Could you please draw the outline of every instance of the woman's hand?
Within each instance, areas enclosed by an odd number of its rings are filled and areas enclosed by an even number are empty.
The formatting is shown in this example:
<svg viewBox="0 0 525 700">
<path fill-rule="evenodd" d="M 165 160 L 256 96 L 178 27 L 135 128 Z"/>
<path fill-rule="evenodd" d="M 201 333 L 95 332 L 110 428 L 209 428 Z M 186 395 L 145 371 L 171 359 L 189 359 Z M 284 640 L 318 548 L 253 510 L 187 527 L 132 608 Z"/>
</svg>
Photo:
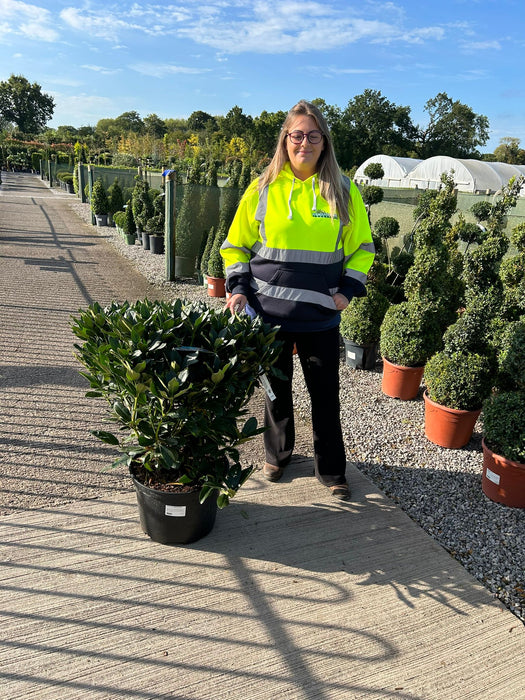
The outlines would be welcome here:
<svg viewBox="0 0 525 700">
<path fill-rule="evenodd" d="M 344 310 L 348 305 L 349 304 L 349 300 L 344 295 L 340 293 L 337 293 L 332 296 L 337 310 L 340 311 Z"/>
<path fill-rule="evenodd" d="M 247 303 L 247 297 L 242 294 L 236 294 L 229 298 L 226 304 L 226 308 L 230 309 L 232 316 L 243 311 Z"/>
</svg>

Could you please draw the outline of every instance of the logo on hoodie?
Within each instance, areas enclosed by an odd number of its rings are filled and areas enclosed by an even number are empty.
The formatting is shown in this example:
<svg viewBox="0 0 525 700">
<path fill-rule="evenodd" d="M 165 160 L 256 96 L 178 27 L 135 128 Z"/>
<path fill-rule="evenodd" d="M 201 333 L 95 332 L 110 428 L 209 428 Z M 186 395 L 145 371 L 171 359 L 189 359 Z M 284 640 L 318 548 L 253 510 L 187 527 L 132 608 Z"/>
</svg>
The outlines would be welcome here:
<svg viewBox="0 0 525 700">
<path fill-rule="evenodd" d="M 315 218 L 331 218 L 331 217 L 330 213 L 320 210 L 315 209 L 317 210 L 312 211 L 312 216 Z"/>
</svg>

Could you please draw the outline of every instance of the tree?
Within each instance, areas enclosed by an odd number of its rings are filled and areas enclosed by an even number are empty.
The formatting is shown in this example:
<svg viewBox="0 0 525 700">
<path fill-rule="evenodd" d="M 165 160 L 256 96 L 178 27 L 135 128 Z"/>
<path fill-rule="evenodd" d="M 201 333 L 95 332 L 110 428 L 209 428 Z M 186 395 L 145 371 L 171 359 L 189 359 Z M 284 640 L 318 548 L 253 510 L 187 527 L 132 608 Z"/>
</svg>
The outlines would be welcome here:
<svg viewBox="0 0 525 700">
<path fill-rule="evenodd" d="M 385 98 L 380 91 L 366 89 L 363 93 L 351 99 L 343 112 L 338 126 L 334 126 L 336 134 L 335 144 L 339 161 L 343 168 L 349 168 L 353 165 L 358 165 L 374 155 L 383 154 L 407 155 L 413 149 L 413 140 L 417 132 L 410 118 L 410 108 L 396 105 Z M 332 117 L 336 118 L 336 113 L 332 111 Z"/>
<path fill-rule="evenodd" d="M 157 139 L 162 139 L 167 130 L 166 126 L 163 120 L 153 113 L 146 116 L 143 121 L 146 133 L 151 136 Z"/>
<path fill-rule="evenodd" d="M 427 101 L 424 108 L 429 114 L 429 123 L 425 129 L 419 129 L 418 144 L 417 148 L 419 157 L 424 159 L 437 155 L 445 155 L 458 158 L 480 158 L 480 154 L 477 150 L 477 146 L 483 146 L 489 138 L 489 122 L 486 116 L 475 114 L 471 108 L 457 101 L 453 101 L 446 93 L 439 93 L 437 96 Z"/>
<path fill-rule="evenodd" d="M 0 115 L 4 120 L 15 124 L 21 132 L 28 134 L 41 132 L 53 115 L 55 103 L 52 97 L 41 90 L 41 86 L 36 83 L 30 84 L 26 78 L 20 75 L 16 76 L 12 74 L 8 80 L 0 82 Z"/>
<path fill-rule="evenodd" d="M 121 134 L 129 131 L 140 134 L 143 134 L 145 130 L 145 126 L 139 114 L 135 111 L 129 111 L 120 115 L 114 120 L 116 125 L 119 129 Z"/>
<path fill-rule="evenodd" d="M 525 150 L 520 148 L 520 139 L 512 137 L 505 137 L 500 140 L 500 145 L 495 150 L 493 155 L 497 162 L 503 162 L 511 164 L 525 164 Z"/>
<path fill-rule="evenodd" d="M 281 111 L 270 113 L 264 110 L 259 116 L 254 118 L 253 123 L 253 128 L 254 146 L 260 153 L 265 154 L 270 153 L 277 142 L 278 136 L 283 123 L 286 117 L 286 112 Z"/>
<path fill-rule="evenodd" d="M 226 141 L 230 141 L 234 137 L 243 137 L 248 134 L 251 134 L 253 130 L 253 120 L 251 116 L 244 114 L 242 109 L 238 106 L 234 106 L 227 114 L 225 117 L 219 117 L 218 122 L 219 130 L 221 135 Z"/>
<path fill-rule="evenodd" d="M 201 131 L 207 129 L 211 129 L 215 130 L 217 127 L 216 119 L 211 115 L 203 111 L 199 110 L 193 112 L 189 117 L 187 121 L 187 128 L 192 131 Z"/>
</svg>

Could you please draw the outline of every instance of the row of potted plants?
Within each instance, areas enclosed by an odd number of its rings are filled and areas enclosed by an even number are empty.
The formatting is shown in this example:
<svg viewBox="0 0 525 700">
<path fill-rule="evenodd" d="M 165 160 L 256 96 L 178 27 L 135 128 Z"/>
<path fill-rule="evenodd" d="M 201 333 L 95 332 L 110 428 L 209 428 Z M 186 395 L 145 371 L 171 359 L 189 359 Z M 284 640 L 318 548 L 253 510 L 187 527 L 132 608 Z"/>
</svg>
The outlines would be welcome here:
<svg viewBox="0 0 525 700">
<path fill-rule="evenodd" d="M 456 208 L 452 176 L 444 177 L 442 190 L 427 199 L 427 210 L 414 234 L 414 261 L 407 271 L 403 286 L 405 297 L 401 303 L 390 304 L 374 281 L 367 300 L 354 300 L 343 314 L 341 334 L 361 334 L 360 339 L 378 342 L 383 361 L 382 389 L 387 395 L 409 400 L 418 394 L 422 379 L 425 387 L 425 433 L 430 440 L 442 446 L 460 448 L 469 442 L 476 421 L 483 409 L 484 435 L 484 452 L 488 446 L 504 450 L 503 457 L 525 458 L 525 412 L 521 409 L 499 415 L 491 406 L 523 407 L 525 349 L 516 339 L 525 336 L 525 225 L 516 226 L 510 238 L 518 254 L 504 259 L 509 243 L 505 230 L 505 214 L 514 205 L 522 183 L 518 181 L 511 182 L 497 202 L 477 208 L 477 218 L 487 225 L 467 224 L 461 216 L 453 226 L 449 219 Z M 483 488 L 490 497 L 510 505 L 525 505 L 525 467 L 520 482 L 504 488 L 502 473 L 495 474 L 494 468 L 484 469 Z M 512 435 L 513 449 L 503 446 L 496 435 Z M 436 425 L 444 414 L 446 432 Z M 458 240 L 466 245 L 465 254 L 459 253 Z M 369 335 L 374 328 L 376 337 Z"/>
</svg>

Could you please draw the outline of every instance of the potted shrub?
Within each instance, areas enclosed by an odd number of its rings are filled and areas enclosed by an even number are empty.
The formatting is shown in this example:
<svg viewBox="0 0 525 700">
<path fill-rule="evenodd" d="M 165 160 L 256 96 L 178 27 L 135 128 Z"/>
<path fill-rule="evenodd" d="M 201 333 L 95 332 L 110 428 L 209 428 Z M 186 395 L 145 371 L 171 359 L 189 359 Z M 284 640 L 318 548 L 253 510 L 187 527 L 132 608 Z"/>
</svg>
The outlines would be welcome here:
<svg viewBox="0 0 525 700">
<path fill-rule="evenodd" d="M 199 170 L 196 162 L 192 168 L 187 182 L 183 187 L 182 201 L 176 218 L 175 237 L 175 277 L 192 277 L 195 272 L 197 253 L 198 254 L 203 233 L 200 222 L 200 203 L 203 186 L 199 184 Z"/>
<path fill-rule="evenodd" d="M 109 202 L 107 193 L 103 182 L 101 179 L 97 179 L 93 185 L 91 199 L 91 208 L 96 220 L 97 226 L 106 226 L 107 222 L 109 207 Z"/>
<path fill-rule="evenodd" d="M 241 163 L 237 161 L 232 165 L 232 172 L 227 184 L 223 189 L 221 206 L 218 225 L 215 231 L 212 245 L 211 246 L 207 267 L 208 293 L 210 297 L 224 297 L 226 294 L 225 283 L 225 273 L 223 261 L 220 251 L 222 245 L 226 239 L 231 224 L 235 215 L 240 197 L 239 182 L 241 171 Z"/>
<path fill-rule="evenodd" d="M 340 333 L 343 339 L 345 347 L 345 359 L 348 366 L 357 369 L 373 369 L 376 363 L 380 334 L 380 329 L 386 312 L 390 305 L 388 299 L 380 292 L 372 286 L 365 297 L 355 298 L 351 300 L 349 304 L 341 313 Z"/>
<path fill-rule="evenodd" d="M 105 309 L 94 303 L 72 320 L 72 330 L 79 341 L 75 345 L 77 358 L 86 369 L 83 373 L 92 388 L 86 395 L 106 399 L 110 418 L 118 427 L 117 432 L 95 431 L 95 435 L 105 442 L 118 448 L 121 454 L 114 464 L 123 463 L 129 468 L 137 494 L 142 527 L 154 540 L 166 543 L 179 543 L 192 541 L 206 534 L 214 524 L 216 508 L 225 506 L 252 472 L 252 466 L 242 467 L 239 461 L 238 445 L 262 432 L 254 417 L 246 419 L 247 405 L 262 373 L 272 372 L 272 366 L 280 351 L 280 344 L 275 340 L 277 329 L 247 315 L 232 315 L 227 311 L 214 310 L 201 302 L 191 304 L 179 299 L 174 301 L 147 301 L 113 303 Z"/>
<path fill-rule="evenodd" d="M 507 506 L 525 508 L 525 390 L 515 390 L 492 394 L 483 404 L 483 462 L 482 485 L 483 492 L 492 500 Z"/>
<path fill-rule="evenodd" d="M 448 448 L 461 448 L 469 442 L 476 422 L 481 412 L 482 404 L 491 391 L 493 380 L 493 366 L 488 357 L 471 352 L 460 351 L 449 354 L 445 350 L 433 355 L 426 363 L 423 377 L 426 389 L 424 393 L 425 409 L 425 436 L 436 444 Z"/>
<path fill-rule="evenodd" d="M 150 188 L 148 182 L 137 176 L 136 177 L 131 199 L 131 205 L 137 231 L 142 241 L 142 234 L 146 229 L 146 224 L 150 218 L 154 215 L 153 203 L 150 194 Z"/>
<path fill-rule="evenodd" d="M 112 216 L 113 221 L 116 227 L 117 233 L 124 234 L 125 223 L 126 217 L 126 212 L 123 210 L 119 211 L 116 211 Z"/>
<path fill-rule="evenodd" d="M 498 329 L 506 325 L 502 315 L 504 294 L 499 272 L 501 260 L 508 247 L 504 216 L 510 207 L 514 206 L 519 189 L 517 183 L 511 183 L 509 187 L 504 188 L 501 199 L 486 214 L 487 228 L 480 237 L 474 230 L 461 233 L 464 224 L 460 218 L 458 235 L 464 240 L 472 239 L 480 245 L 466 254 L 464 260 L 465 306 L 455 322 L 448 327 L 443 337 L 443 351 L 428 361 L 424 376 L 427 389 L 425 396 L 425 434 L 430 440 L 445 447 L 461 447 L 468 443 L 483 403 L 495 385 L 497 372 L 496 351 L 497 341 L 504 350 L 511 348 L 509 339 L 498 339 Z M 505 374 L 503 360 L 500 364 L 500 376 Z"/>
<path fill-rule="evenodd" d="M 165 246 L 164 242 L 165 230 L 165 199 L 164 192 L 159 192 L 154 195 L 152 206 L 152 216 L 146 220 L 144 230 L 143 241 L 149 248 L 153 254 L 160 254 L 164 253 Z M 147 235 L 147 241 L 144 239 Z"/>
<path fill-rule="evenodd" d="M 381 327 L 380 349 L 383 356 L 383 373 L 382 390 L 387 395 L 405 399 L 415 398 L 423 375 L 424 365 L 430 356 L 441 349 L 441 338 L 444 330 L 450 323 L 459 305 L 459 287 L 455 281 L 457 276 L 456 259 L 451 253 L 457 245 L 453 237 L 448 236 L 451 228 L 450 219 L 456 208 L 456 196 L 454 192 L 454 183 L 451 177 L 442 176 L 443 189 L 429 201 L 428 209 L 423 212 L 413 236 L 415 249 L 414 261 L 408 270 L 403 284 L 406 300 L 389 308 Z"/>
<path fill-rule="evenodd" d="M 224 240 L 222 228 L 218 228 L 214 235 L 207 266 L 207 281 L 208 295 L 212 297 L 225 297 L 226 293 L 225 286 L 225 272 L 223 259 L 220 252 Z"/>
<path fill-rule="evenodd" d="M 114 224 L 114 217 L 115 213 L 123 210 L 124 205 L 124 201 L 123 192 L 118 180 L 118 178 L 115 178 L 114 182 L 109 188 L 108 192 L 109 198 L 109 205 L 108 209 L 109 217 L 108 222 Z"/>
<path fill-rule="evenodd" d="M 134 245 L 136 241 L 136 225 L 131 203 L 129 201 L 125 207 L 125 216 L 123 220 L 123 229 L 125 238 L 128 245 Z"/>
<path fill-rule="evenodd" d="M 380 352 L 383 358 L 383 367 L 382 390 L 386 395 L 405 400 L 413 399 L 418 393 L 426 361 L 440 346 L 442 335 L 441 327 L 433 308 L 423 307 L 413 302 L 406 301 L 389 307 L 380 328 Z"/>
</svg>

